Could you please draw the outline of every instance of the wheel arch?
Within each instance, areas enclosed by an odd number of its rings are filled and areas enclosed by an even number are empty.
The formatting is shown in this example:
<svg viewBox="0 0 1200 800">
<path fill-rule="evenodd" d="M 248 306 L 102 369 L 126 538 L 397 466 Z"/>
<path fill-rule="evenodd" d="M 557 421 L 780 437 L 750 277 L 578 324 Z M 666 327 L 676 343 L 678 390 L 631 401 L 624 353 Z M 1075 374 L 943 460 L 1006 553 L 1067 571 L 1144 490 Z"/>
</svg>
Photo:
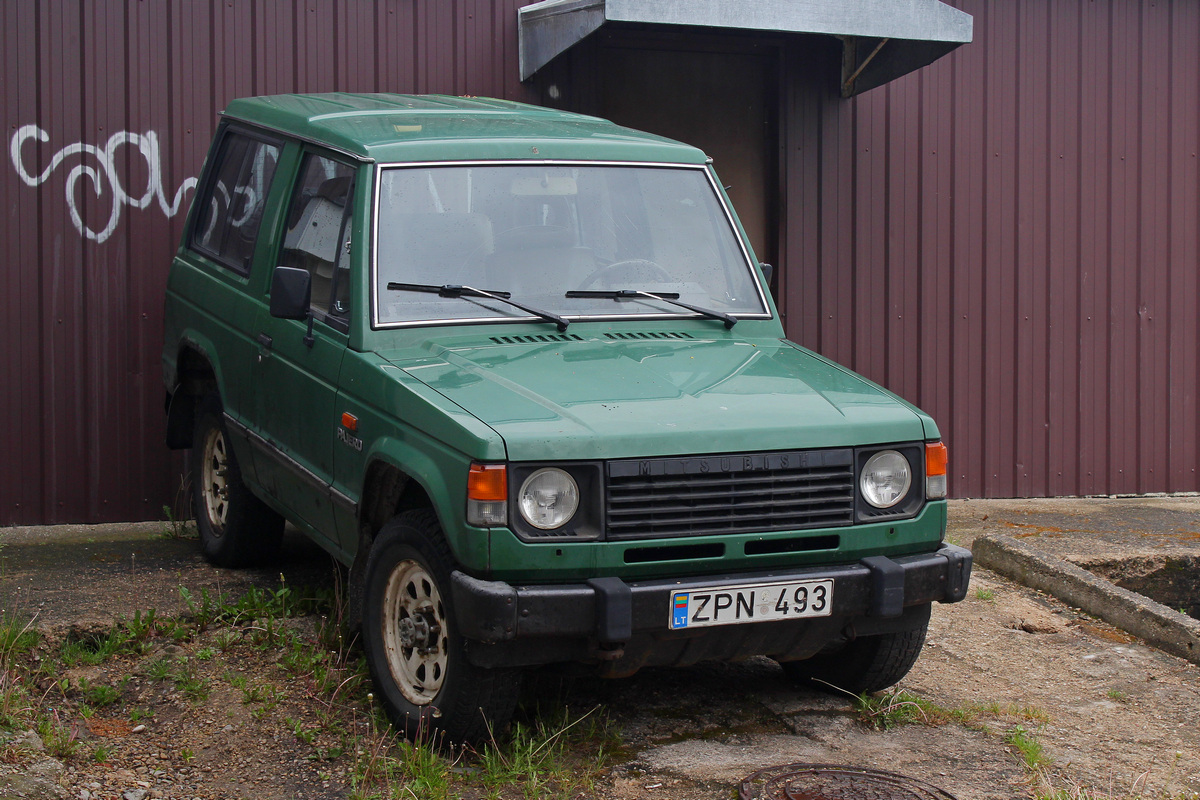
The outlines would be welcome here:
<svg viewBox="0 0 1200 800">
<path fill-rule="evenodd" d="M 220 394 L 221 379 L 207 348 L 194 340 L 186 339 L 180 342 L 174 366 L 173 386 L 167 392 L 167 446 L 172 449 L 186 449 L 191 447 L 196 408 L 200 399 L 210 393 Z"/>
<path fill-rule="evenodd" d="M 458 557 L 452 539 L 445 534 L 447 522 L 455 518 L 450 507 L 450 493 L 446 491 L 446 471 L 425 455 L 412 452 L 409 459 L 395 457 L 395 448 L 389 448 L 386 443 L 374 445 L 365 470 L 359 506 L 357 545 L 349 576 L 349 619 L 352 626 L 359 627 L 362 617 L 362 582 L 372 545 L 379 532 L 390 520 L 407 511 L 428 509 L 435 515 L 451 553 Z M 442 492 L 431 491 L 431 486 L 441 486 Z"/>
</svg>

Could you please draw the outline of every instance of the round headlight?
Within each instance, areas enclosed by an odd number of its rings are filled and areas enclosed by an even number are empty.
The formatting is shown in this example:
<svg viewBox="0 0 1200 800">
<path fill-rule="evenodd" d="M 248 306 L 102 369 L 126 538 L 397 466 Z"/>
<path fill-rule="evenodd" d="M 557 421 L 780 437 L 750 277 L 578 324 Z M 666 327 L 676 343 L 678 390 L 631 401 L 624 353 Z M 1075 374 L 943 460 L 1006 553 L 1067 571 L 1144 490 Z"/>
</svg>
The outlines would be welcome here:
<svg viewBox="0 0 1200 800">
<path fill-rule="evenodd" d="M 892 507 L 905 497 L 911 485 L 912 475 L 908 461 L 902 454 L 894 450 L 887 450 L 874 454 L 866 463 L 861 474 L 860 485 L 863 496 L 871 506 L 882 509 Z"/>
<path fill-rule="evenodd" d="M 565 524 L 574 516 L 579 504 L 579 492 L 576 482 L 568 473 L 556 468 L 543 468 L 535 472 L 526 479 L 520 488 L 518 500 L 521 515 L 528 524 L 543 530 L 555 529 Z"/>
</svg>

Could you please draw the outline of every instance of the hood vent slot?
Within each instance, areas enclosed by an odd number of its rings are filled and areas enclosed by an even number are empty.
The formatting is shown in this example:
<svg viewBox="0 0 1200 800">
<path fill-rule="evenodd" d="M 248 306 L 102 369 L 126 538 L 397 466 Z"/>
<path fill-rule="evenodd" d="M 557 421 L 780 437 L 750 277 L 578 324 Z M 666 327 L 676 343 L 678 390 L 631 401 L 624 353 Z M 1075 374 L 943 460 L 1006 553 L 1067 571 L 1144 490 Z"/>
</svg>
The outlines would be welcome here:
<svg viewBox="0 0 1200 800">
<path fill-rule="evenodd" d="M 614 340 L 689 340 L 694 338 L 690 334 L 683 332 L 634 332 L 630 333 L 618 332 L 611 332 L 604 334 L 606 338 Z"/>
<path fill-rule="evenodd" d="M 543 334 L 539 335 L 523 335 L 490 337 L 492 342 L 499 344 L 533 344 L 578 341 L 585 341 L 582 337 L 572 334 Z"/>
</svg>

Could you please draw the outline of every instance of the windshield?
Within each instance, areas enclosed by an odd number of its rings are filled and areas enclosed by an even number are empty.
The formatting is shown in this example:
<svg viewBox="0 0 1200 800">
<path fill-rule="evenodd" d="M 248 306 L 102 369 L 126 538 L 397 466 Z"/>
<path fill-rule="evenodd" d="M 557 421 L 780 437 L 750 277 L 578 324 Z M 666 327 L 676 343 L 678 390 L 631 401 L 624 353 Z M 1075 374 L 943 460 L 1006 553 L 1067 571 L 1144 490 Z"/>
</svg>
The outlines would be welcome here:
<svg viewBox="0 0 1200 800">
<path fill-rule="evenodd" d="M 651 316 L 695 316 L 694 312 L 648 295 L 661 294 L 701 308 L 733 315 L 765 315 L 767 311 L 746 256 L 705 170 L 697 167 L 489 164 L 485 165 L 392 167 L 381 170 L 377 200 L 376 323 L 382 325 L 438 321 L 499 321 L 529 317 L 526 311 L 472 292 L 438 293 L 388 290 L 388 283 L 463 286 L 495 294 L 506 293 L 511 299 L 570 319 Z M 615 297 L 605 290 L 636 290 L 649 294 Z"/>
</svg>

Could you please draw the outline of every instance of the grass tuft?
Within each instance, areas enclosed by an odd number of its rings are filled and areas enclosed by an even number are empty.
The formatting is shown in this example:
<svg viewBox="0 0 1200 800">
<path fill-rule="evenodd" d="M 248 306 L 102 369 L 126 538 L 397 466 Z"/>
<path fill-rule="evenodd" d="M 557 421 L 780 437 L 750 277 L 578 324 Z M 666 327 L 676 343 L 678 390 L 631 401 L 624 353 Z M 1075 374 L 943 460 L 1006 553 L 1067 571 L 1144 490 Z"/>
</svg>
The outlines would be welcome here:
<svg viewBox="0 0 1200 800">
<path fill-rule="evenodd" d="M 868 725 L 877 730 L 886 730 L 897 726 L 916 723 L 931 726 L 943 725 L 955 718 L 953 712 L 903 689 L 877 696 L 864 693 L 853 696 L 853 706 L 860 722 Z"/>
</svg>

